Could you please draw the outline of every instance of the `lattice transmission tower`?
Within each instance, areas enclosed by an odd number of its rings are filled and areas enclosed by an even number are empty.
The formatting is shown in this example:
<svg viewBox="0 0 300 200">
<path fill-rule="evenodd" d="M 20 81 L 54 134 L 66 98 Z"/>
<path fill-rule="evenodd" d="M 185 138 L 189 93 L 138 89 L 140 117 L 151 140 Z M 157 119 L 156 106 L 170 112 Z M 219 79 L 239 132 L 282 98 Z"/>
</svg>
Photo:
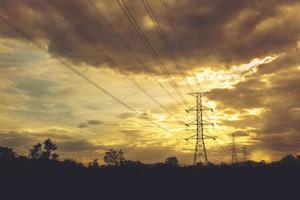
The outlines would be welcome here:
<svg viewBox="0 0 300 200">
<path fill-rule="evenodd" d="M 244 145 L 243 148 L 243 156 L 244 162 L 248 161 L 249 160 L 248 155 L 249 155 L 247 149 L 246 150 L 246 145 Z"/>
<path fill-rule="evenodd" d="M 205 141 L 207 139 L 214 139 L 215 141 L 215 138 L 204 134 L 205 129 L 205 125 L 215 125 L 205 120 L 203 115 L 205 111 L 210 110 L 208 111 L 213 111 L 213 109 L 203 106 L 203 96 L 208 93 L 206 92 L 199 92 L 195 93 L 190 93 L 190 95 L 194 96 L 196 99 L 196 106 L 186 111 L 189 113 L 190 112 L 196 112 L 196 120 L 192 122 L 187 124 L 187 126 L 194 125 L 196 125 L 196 134 L 185 139 L 188 141 L 191 139 L 195 140 L 195 147 L 193 161 L 193 165 L 197 165 L 199 162 L 200 164 L 203 159 L 205 165 L 207 165 L 209 161 L 208 160 L 207 151 Z"/>
<path fill-rule="evenodd" d="M 235 140 L 235 133 L 232 133 L 232 164 L 239 162 L 238 161 L 237 153 L 236 149 Z"/>
</svg>

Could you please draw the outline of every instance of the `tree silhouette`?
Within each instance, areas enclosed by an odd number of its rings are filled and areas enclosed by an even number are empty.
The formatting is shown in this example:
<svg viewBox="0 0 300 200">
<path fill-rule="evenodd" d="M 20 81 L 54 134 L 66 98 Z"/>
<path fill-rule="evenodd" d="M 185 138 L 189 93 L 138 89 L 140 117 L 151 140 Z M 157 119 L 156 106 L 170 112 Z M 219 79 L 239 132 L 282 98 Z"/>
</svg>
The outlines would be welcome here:
<svg viewBox="0 0 300 200">
<path fill-rule="evenodd" d="M 119 166 L 123 163 L 125 159 L 124 158 L 124 154 L 122 150 L 120 149 L 118 150 L 110 149 L 106 152 L 105 153 L 104 158 L 104 162 L 108 165 L 112 165 Z"/>
<path fill-rule="evenodd" d="M 176 167 L 178 167 L 179 166 L 179 162 L 177 158 L 175 157 L 169 157 L 165 160 L 165 164 L 169 166 Z"/>
<path fill-rule="evenodd" d="M 60 156 L 56 153 L 52 153 L 51 159 L 57 161 L 59 157 Z"/>
<path fill-rule="evenodd" d="M 12 159 L 16 158 L 16 153 L 13 151 L 14 150 L 8 147 L 4 147 L 0 146 L 0 159 Z"/>
<path fill-rule="evenodd" d="M 67 166 L 71 168 L 82 167 L 84 167 L 84 164 L 81 163 L 76 161 L 77 160 L 67 159 L 62 160 L 64 161 L 60 161 L 61 164 L 65 166 Z"/>
<path fill-rule="evenodd" d="M 48 159 L 54 160 L 58 160 L 59 155 L 55 153 L 55 150 L 57 150 L 57 145 L 53 143 L 50 139 L 48 139 L 44 141 L 44 145 L 43 148 L 41 143 L 39 143 L 35 145 L 30 149 L 28 157 L 32 159 L 43 159 L 50 160 Z"/>
<path fill-rule="evenodd" d="M 123 159 L 125 160 L 121 163 L 122 166 L 131 167 L 139 167 L 144 165 L 141 161 L 137 161 L 127 160 Z"/>
<path fill-rule="evenodd" d="M 32 159 L 41 159 L 43 151 L 42 153 L 42 147 L 41 143 L 39 143 L 37 144 L 32 147 L 33 148 L 29 150 L 29 154 L 28 157 Z"/>
<path fill-rule="evenodd" d="M 290 165 L 296 162 L 297 160 L 298 159 L 294 156 L 290 154 L 289 154 L 285 156 L 279 161 L 280 164 L 289 165 Z"/>
<path fill-rule="evenodd" d="M 99 166 L 98 159 L 95 159 L 87 165 L 89 166 L 87 167 L 92 168 L 99 168 Z"/>
<path fill-rule="evenodd" d="M 55 150 L 57 150 L 57 145 L 53 143 L 50 139 L 48 139 L 44 141 L 44 150 L 42 154 L 43 159 L 47 159 L 48 161 L 48 159 L 57 160 L 58 158 L 58 154 L 54 153 Z"/>
</svg>

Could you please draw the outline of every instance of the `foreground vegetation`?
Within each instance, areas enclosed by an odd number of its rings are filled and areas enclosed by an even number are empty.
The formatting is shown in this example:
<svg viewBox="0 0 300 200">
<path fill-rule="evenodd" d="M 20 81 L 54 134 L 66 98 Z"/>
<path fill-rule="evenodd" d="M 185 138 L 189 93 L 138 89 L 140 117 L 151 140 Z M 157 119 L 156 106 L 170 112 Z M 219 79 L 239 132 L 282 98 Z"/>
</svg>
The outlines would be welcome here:
<svg viewBox="0 0 300 200">
<path fill-rule="evenodd" d="M 96 159 L 87 165 L 69 159 L 59 160 L 59 156 L 56 152 L 57 146 L 48 139 L 42 144 L 36 144 L 29 151 L 28 155 L 24 156 L 17 155 L 11 148 L 5 147 L 0 147 L 0 197 L 9 196 L 1 199 L 44 199 L 45 197 L 55 199 L 90 199 L 93 197 L 98 197 L 96 199 L 134 198 L 143 199 L 159 199 L 163 198 L 168 199 L 175 198 L 188 199 L 195 196 L 208 197 L 207 199 L 233 197 L 241 197 L 238 195 L 246 195 L 249 197 L 253 195 L 253 199 L 269 199 L 274 196 L 275 198 L 285 199 L 294 192 L 298 191 L 298 183 L 300 179 L 300 156 L 296 156 L 289 155 L 276 162 L 270 163 L 249 161 L 235 164 L 223 164 L 217 165 L 211 164 L 207 166 L 200 165 L 196 166 L 180 166 L 176 157 L 167 158 L 164 163 L 159 163 L 150 165 L 144 164 L 139 161 L 131 161 L 125 159 L 122 150 L 115 150 L 111 149 L 106 152 L 104 158 L 105 165 L 100 165 Z"/>
</svg>

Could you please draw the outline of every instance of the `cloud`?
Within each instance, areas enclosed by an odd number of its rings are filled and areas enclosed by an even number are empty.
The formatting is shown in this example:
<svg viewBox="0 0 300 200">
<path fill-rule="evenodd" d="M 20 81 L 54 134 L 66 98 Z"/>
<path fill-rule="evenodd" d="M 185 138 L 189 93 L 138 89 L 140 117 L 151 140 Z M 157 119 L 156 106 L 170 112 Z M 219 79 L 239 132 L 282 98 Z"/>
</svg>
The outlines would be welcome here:
<svg viewBox="0 0 300 200">
<path fill-rule="evenodd" d="M 281 157 L 285 154 L 294 153 L 299 153 L 300 151 L 300 136 L 299 132 L 286 132 L 285 133 L 281 132 L 282 133 L 268 134 L 258 135 L 258 136 L 254 138 L 261 141 L 260 142 L 257 146 L 262 147 L 266 149 L 270 149 L 274 151 L 276 151 L 282 154 Z"/>
<path fill-rule="evenodd" d="M 92 152 L 98 150 L 104 149 L 104 147 L 103 146 L 94 144 L 86 140 L 72 140 L 70 141 L 66 141 L 58 143 L 58 144 L 60 151 L 69 152 L 87 152 L 85 151 Z"/>
<path fill-rule="evenodd" d="M 215 89 L 211 90 L 209 95 L 208 96 L 210 99 L 218 102 L 224 106 L 228 106 L 235 109 L 239 110 L 240 109 L 245 109 L 261 107 L 264 105 L 264 98 L 263 100 L 264 94 L 263 89 L 266 85 L 266 83 L 262 81 L 258 78 L 252 78 L 238 83 L 232 88 L 219 89 Z"/>
<path fill-rule="evenodd" d="M 297 136 L 300 130 L 299 124 L 300 80 L 299 74 L 300 58 L 299 53 L 300 27 L 297 22 L 300 21 L 300 4 L 298 0 L 279 1 L 275 0 L 258 1 L 248 0 L 202 0 L 174 1 L 168 0 L 167 3 L 171 11 L 171 27 L 161 11 L 160 1 L 150 1 L 172 46 L 179 50 L 176 53 L 185 71 L 200 71 L 204 68 L 199 77 L 204 88 L 219 87 L 211 91 L 207 98 L 215 102 L 217 113 L 225 114 L 218 120 L 232 132 L 238 130 L 239 134 L 248 136 L 240 139 L 248 138 L 259 141 L 262 149 L 266 148 L 276 151 L 297 150 Z M 48 138 L 54 138 L 65 152 L 80 152 L 85 156 L 96 156 L 109 147 L 124 148 L 129 158 L 146 160 L 152 162 L 163 160 L 170 155 L 178 155 L 187 158 L 173 147 L 166 147 L 165 143 L 156 144 L 157 141 L 172 142 L 166 135 L 152 131 L 148 126 L 140 122 L 141 116 L 123 111 L 109 102 L 108 106 L 99 107 L 98 98 L 93 97 L 94 91 L 80 91 L 79 82 L 72 78 L 60 77 L 61 71 L 50 74 L 54 77 L 47 77 L 50 70 L 42 67 L 47 64 L 34 62 L 48 57 L 40 57 L 39 50 L 34 48 L 3 24 L 0 27 L 0 58 L 1 72 L 9 81 L 1 81 L 0 87 L 2 94 L 1 103 L 2 119 L 4 128 L 14 126 L 23 127 L 30 126 L 47 127 L 42 129 L 24 129 L 1 132 L 0 144 L 19 146 Z M 106 67 L 124 73 L 153 73 L 159 69 L 126 19 L 117 4 L 109 0 L 94 0 L 104 15 L 132 48 L 135 55 L 145 63 L 146 69 L 140 65 L 122 45 L 106 24 L 103 17 L 99 17 L 86 1 L 72 0 L 56 1 L 77 26 L 92 40 L 94 45 L 101 45 L 107 54 L 121 65 L 115 66 L 102 57 L 65 22 L 46 1 L 32 0 L 14 0 L 8 1 L 0 0 L 0 12 L 46 46 L 51 51 L 77 65 L 87 65 L 87 74 L 93 78 L 99 78 L 89 67 L 101 68 Z M 134 14 L 162 60 L 172 75 L 178 73 L 169 56 L 150 21 L 140 1 L 127 1 L 128 5 L 136 10 Z M 127 87 L 124 83 L 113 84 L 120 81 L 118 74 L 111 82 L 104 78 L 101 83 L 127 102 L 127 99 L 145 117 L 173 128 L 176 124 L 170 119 L 174 116 L 164 116 L 152 110 L 142 110 L 142 101 L 128 94 L 129 89 L 118 91 L 114 88 Z M 67 126 L 74 126 L 74 119 L 77 119 L 78 127 L 88 132 L 104 122 L 95 119 L 100 119 L 98 113 L 102 108 L 105 124 L 103 133 L 96 133 L 85 140 L 77 139 L 71 130 L 54 129 L 46 128 L 50 125 L 63 123 Z M 121 138 L 120 145 L 110 142 L 105 146 L 99 145 L 88 139 L 101 139 L 105 142 L 105 133 L 110 133 L 111 137 Z M 173 31 L 183 44 L 185 51 L 180 50 L 173 40 Z M 168 110 L 180 113 L 180 108 L 171 103 Z M 156 93 L 156 88 L 151 86 L 154 94 L 164 102 L 163 95 Z M 260 63 L 266 58 L 275 57 L 277 58 L 265 64 Z M 109 119 L 118 110 L 117 118 Z M 20 74 L 28 69 L 35 72 Z M 56 64 L 50 62 L 51 71 Z M 85 104 L 87 99 L 95 104 Z M 92 114 L 91 119 L 84 116 Z M 36 69 L 43 68 L 43 73 Z M 109 70 L 110 75 L 117 75 Z M 230 109 L 232 113 L 224 113 Z M 130 89 L 130 94 L 136 92 Z M 10 70 L 17 67 L 16 71 Z"/>
<path fill-rule="evenodd" d="M 87 128 L 89 126 L 86 124 L 82 123 L 78 125 L 78 128 L 84 129 L 82 128 Z"/>
<path fill-rule="evenodd" d="M 280 54 L 279 54 L 275 60 L 269 63 L 266 63 L 261 65 L 257 67 L 257 73 L 261 75 L 264 74 L 269 74 L 284 70 L 287 70 L 299 66 L 300 60 L 300 58 L 299 53 L 300 55 L 299 46 L 298 48 L 294 48 Z M 258 74 L 253 74 L 256 75 Z"/>
<path fill-rule="evenodd" d="M 118 117 L 118 118 L 122 119 L 126 119 L 136 117 L 136 114 L 132 113 L 130 113 L 126 112 L 126 113 L 119 114 Z"/>
<path fill-rule="evenodd" d="M 123 130 L 119 131 L 122 132 L 125 136 L 126 137 L 139 137 L 142 133 L 142 131 L 138 130 Z"/>
<path fill-rule="evenodd" d="M 102 124 L 102 122 L 98 120 L 87 120 L 87 124 L 90 125 L 97 125 Z"/>
<path fill-rule="evenodd" d="M 227 119 L 222 120 L 225 125 L 246 130 L 250 128 L 255 128 L 252 130 L 257 136 L 250 138 L 260 141 L 258 145 L 263 149 L 267 149 L 274 152 L 281 153 L 299 152 L 298 148 L 300 135 L 299 111 L 300 105 L 300 73 L 299 68 L 300 64 L 299 55 L 295 53 L 289 53 L 287 52 L 272 62 L 259 66 L 257 71 L 253 74 L 247 77 L 242 81 L 236 84 L 232 88 L 216 89 L 212 90 L 209 98 L 217 102 L 218 109 L 232 109 L 239 117 L 233 120 Z M 256 109 L 261 110 L 260 112 L 250 112 Z"/>
<path fill-rule="evenodd" d="M 2 146 L 6 146 L 14 148 L 26 145 L 34 140 L 32 136 L 23 134 L 17 131 L 4 130 L 0 130 L 0 145 Z"/>
<path fill-rule="evenodd" d="M 161 26 L 166 34 L 170 39 L 174 30 L 179 40 L 184 44 L 186 51 L 178 53 L 179 59 L 187 57 L 191 60 L 192 66 L 183 65 L 187 71 L 199 65 L 204 66 L 210 65 L 216 67 L 247 62 L 258 57 L 265 57 L 283 52 L 290 48 L 296 47 L 300 37 L 300 27 L 296 25 L 300 18 L 299 9 L 299 1 L 295 0 L 281 1 L 269 0 L 265 2 L 249 0 L 242 1 L 228 0 L 193 0 L 177 3 L 171 1 L 167 2 L 170 8 L 172 25 L 170 25 L 161 11 L 161 6 L 158 1 L 150 2 L 160 20 Z M 102 17 L 85 1 L 73 1 L 69 0 L 56 2 L 72 20 L 76 27 L 81 29 L 88 38 L 93 41 L 93 45 L 101 45 L 108 55 L 114 58 L 120 65 L 114 66 L 106 59 L 98 55 L 95 49 L 77 34 L 54 10 L 51 6 L 38 0 L 30 1 L 23 1 L 13 0 L 9 2 L 1 0 L 1 13 L 15 22 L 36 38 L 48 41 L 48 49 L 78 65 L 84 63 L 91 66 L 100 67 L 105 64 L 116 70 L 124 72 L 154 72 L 157 66 L 139 39 L 116 3 L 112 3 L 110 0 L 96 1 L 98 7 L 101 11 Z M 139 1 L 127 1 L 131 9 L 135 8 L 136 12 L 134 14 L 148 36 L 152 36 L 151 41 L 161 57 L 163 62 L 168 64 L 169 70 L 173 73 L 178 73 L 174 68 L 174 64 L 170 63 L 170 57 L 159 39 L 155 29 L 145 26 L 145 20 L 147 14 Z M 144 68 L 129 55 L 127 51 L 105 23 L 104 15 L 112 25 L 131 46 L 135 54 L 146 63 L 148 68 Z M 9 30 L 6 26 L 1 26 L 0 33 L 3 37 L 14 38 L 20 38 Z M 176 43 L 172 41 L 172 46 L 176 47 Z M 184 12 L 176 12 L 181 9 Z"/>
<path fill-rule="evenodd" d="M 43 140 L 47 138 L 49 138 L 55 141 L 59 141 L 70 140 L 73 138 L 69 135 L 69 130 L 68 130 L 64 128 L 54 127 L 49 127 L 51 128 L 37 129 L 33 129 L 11 130 L 5 130 L 7 129 L 0 130 L 0 145 L 4 146 L 8 146 L 13 148 L 26 147 L 27 147 L 35 142 L 43 142 L 40 140 Z"/>
<path fill-rule="evenodd" d="M 234 134 L 236 137 L 249 136 L 249 134 L 245 131 L 241 130 L 239 131 L 235 131 Z"/>
<path fill-rule="evenodd" d="M 32 135 L 32 136 L 37 137 L 48 138 L 53 139 L 66 140 L 70 140 L 74 138 L 71 136 L 70 135 L 70 130 L 64 128 L 56 127 L 52 127 L 48 128 L 39 130 L 27 130 L 23 131 L 25 132 Z"/>
<path fill-rule="evenodd" d="M 102 124 L 102 121 L 96 120 L 88 120 L 85 122 L 83 122 L 78 125 L 78 128 L 82 128 L 80 129 L 87 128 L 88 127 Z"/>
</svg>

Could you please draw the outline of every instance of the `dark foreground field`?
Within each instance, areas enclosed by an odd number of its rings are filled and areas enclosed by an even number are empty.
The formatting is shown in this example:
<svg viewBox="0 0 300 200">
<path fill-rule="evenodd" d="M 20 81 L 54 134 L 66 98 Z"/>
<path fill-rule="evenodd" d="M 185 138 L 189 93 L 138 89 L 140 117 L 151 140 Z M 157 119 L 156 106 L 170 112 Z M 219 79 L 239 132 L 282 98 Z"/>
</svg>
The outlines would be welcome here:
<svg viewBox="0 0 300 200">
<path fill-rule="evenodd" d="M 142 165 L 134 166 L 112 167 L 101 167 L 93 168 L 78 165 L 70 161 L 58 162 L 60 161 L 54 161 L 19 159 L 12 160 L 0 160 L 0 199 L 6 200 L 15 199 L 51 199 L 55 200 L 68 199 L 169 199 L 258 199 L 280 199 L 285 200 L 300 199 L 300 163 L 298 158 L 291 161 L 278 162 L 271 164 L 249 162 L 236 165 L 223 165 L 204 167 L 173 167 L 164 165 L 148 166 Z"/>
</svg>

